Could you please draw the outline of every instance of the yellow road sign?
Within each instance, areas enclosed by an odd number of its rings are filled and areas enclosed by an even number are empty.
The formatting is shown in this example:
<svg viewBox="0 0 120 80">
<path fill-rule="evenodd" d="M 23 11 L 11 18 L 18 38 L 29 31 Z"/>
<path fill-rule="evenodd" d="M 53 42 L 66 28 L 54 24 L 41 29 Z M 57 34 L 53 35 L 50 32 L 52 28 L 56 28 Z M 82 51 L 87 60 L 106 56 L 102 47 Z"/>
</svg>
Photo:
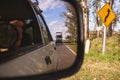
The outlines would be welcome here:
<svg viewBox="0 0 120 80">
<path fill-rule="evenodd" d="M 106 3 L 99 11 L 98 13 L 101 19 L 105 25 L 106 27 L 110 27 L 109 26 L 111 23 L 116 17 L 113 11 L 112 10 L 112 9 L 108 3 Z"/>
</svg>

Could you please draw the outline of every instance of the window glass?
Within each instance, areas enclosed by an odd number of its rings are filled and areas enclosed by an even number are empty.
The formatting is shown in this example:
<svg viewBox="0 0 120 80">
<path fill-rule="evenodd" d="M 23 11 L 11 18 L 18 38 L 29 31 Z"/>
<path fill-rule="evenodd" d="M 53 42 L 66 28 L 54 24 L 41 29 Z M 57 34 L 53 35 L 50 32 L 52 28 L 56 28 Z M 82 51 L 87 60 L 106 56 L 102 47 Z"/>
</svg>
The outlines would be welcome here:
<svg viewBox="0 0 120 80">
<path fill-rule="evenodd" d="M 46 27 L 41 17 L 40 16 L 39 14 L 38 16 L 40 23 L 40 24 L 42 31 L 45 42 L 46 43 L 50 41 L 48 32 Z"/>
<path fill-rule="evenodd" d="M 32 20 L 28 19 L 24 20 L 25 19 L 12 19 L 10 20 L 6 20 L 2 21 L 1 19 L 0 24 L 0 39 L 1 37 L 0 44 L 0 53 L 3 52 L 5 52 L 11 50 L 20 49 L 20 48 L 29 46 L 34 44 L 35 40 L 34 42 L 35 38 L 34 40 L 34 35 L 35 35 L 37 34 L 33 33 L 33 27 L 35 27 L 31 24 Z"/>
<path fill-rule="evenodd" d="M 23 28 L 22 41 L 21 47 L 22 46 L 26 46 L 34 44 L 33 31 L 33 25 L 31 24 L 32 20 L 28 20 L 30 19 L 26 20 L 25 21 L 24 20 L 25 24 Z"/>
</svg>

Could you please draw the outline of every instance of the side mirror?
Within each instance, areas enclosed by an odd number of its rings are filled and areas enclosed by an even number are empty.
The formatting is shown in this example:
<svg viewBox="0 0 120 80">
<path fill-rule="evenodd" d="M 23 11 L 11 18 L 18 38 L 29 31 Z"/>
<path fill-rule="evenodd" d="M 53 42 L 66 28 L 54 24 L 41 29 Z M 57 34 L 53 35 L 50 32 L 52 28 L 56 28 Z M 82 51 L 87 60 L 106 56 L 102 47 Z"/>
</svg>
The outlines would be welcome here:
<svg viewBox="0 0 120 80">
<path fill-rule="evenodd" d="M 8 62 L 4 63 L 1 61 L 0 66 L 0 79 L 5 80 L 54 80 L 65 77 L 69 76 L 77 72 L 80 68 L 83 62 L 84 54 L 84 29 L 83 14 L 82 7 L 78 4 L 77 0 L 49 0 L 45 1 L 45 0 L 20 0 L 22 4 L 18 5 L 18 8 L 22 6 L 23 3 L 24 4 L 23 8 L 27 8 L 25 9 L 23 9 L 23 13 L 22 12 L 22 8 L 19 15 L 15 15 L 16 19 L 18 17 L 26 19 L 31 19 L 35 21 L 34 25 L 35 26 L 31 25 L 28 31 L 33 36 L 32 38 L 38 39 L 34 45 L 26 46 L 16 50 L 16 52 L 20 52 L 20 56 L 18 53 L 18 57 L 15 58 L 7 61 Z M 3 47 L 10 49 L 8 48 L 14 47 L 15 43 L 17 40 L 18 33 L 16 29 L 13 25 L 7 24 L 1 24 L 0 27 L 0 37 L 2 41 L 0 41 L 0 47 L 5 48 Z M 41 8 L 40 9 L 44 12 L 40 13 L 37 13 L 36 9 L 35 11 L 36 6 Z M 40 44 L 39 38 L 41 38 L 41 42 L 46 40 L 46 44 Z M 10 6 L 12 4 L 16 11 L 17 8 L 15 4 L 11 2 Z M 73 53 L 72 51 L 73 51 L 70 45 L 74 45 L 75 49 Z M 51 33 L 53 40 L 49 40 L 50 34 Z M 9 14 L 2 15 L 6 18 L 6 15 L 10 17 L 11 18 Z M 13 13 L 15 14 L 11 13 L 13 16 L 19 12 L 15 12 Z M 29 5 L 28 1 L 34 1 Z M 19 2 L 16 0 L 14 0 L 14 3 L 15 3 Z M 37 5 L 35 6 L 31 4 L 33 3 L 37 4 Z M 28 17 L 25 17 L 28 15 L 27 14 L 32 14 Z M 29 13 L 26 13 L 27 9 L 28 9 Z M 38 4 L 38 1 L 40 2 L 41 1 L 41 3 Z M 26 52 L 28 48 L 29 52 Z M 21 14 L 23 14 L 24 15 L 22 17 Z M 4 5 L 1 6 L 3 6 L 6 8 Z M 7 8 L 10 11 L 8 7 Z M 10 9 L 12 9 L 11 6 Z M 47 3 L 42 3 L 45 2 Z M 62 50 L 61 48 L 62 45 Z M 23 50 L 24 52 L 21 51 Z M 68 51 L 63 51 L 66 50 Z"/>
<path fill-rule="evenodd" d="M 7 50 L 11 49 L 15 47 L 15 44 L 17 40 L 18 33 L 16 28 L 14 28 L 16 27 L 8 23 L 4 22 L 0 22 L 0 52 L 9 51 Z"/>
</svg>

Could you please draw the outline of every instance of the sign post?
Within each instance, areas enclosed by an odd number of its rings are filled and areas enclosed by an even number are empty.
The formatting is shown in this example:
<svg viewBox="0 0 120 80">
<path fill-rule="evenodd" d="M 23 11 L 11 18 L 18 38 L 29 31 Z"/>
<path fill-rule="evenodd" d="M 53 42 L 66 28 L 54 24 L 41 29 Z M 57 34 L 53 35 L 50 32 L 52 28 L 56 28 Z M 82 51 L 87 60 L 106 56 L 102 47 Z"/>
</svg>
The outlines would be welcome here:
<svg viewBox="0 0 120 80">
<path fill-rule="evenodd" d="M 106 33 L 107 33 L 107 29 L 104 25 L 104 33 L 103 44 L 102 53 L 105 54 L 106 48 L 106 36 L 107 38 Z"/>
<path fill-rule="evenodd" d="M 106 35 L 107 29 L 112 22 L 116 17 L 113 11 L 112 12 L 112 8 L 110 7 L 109 3 L 107 3 L 99 10 L 98 14 L 100 17 L 100 18 L 106 27 L 104 27 L 104 32 L 103 45 L 103 51 L 102 49 L 103 53 L 104 54 L 106 50 Z"/>
</svg>

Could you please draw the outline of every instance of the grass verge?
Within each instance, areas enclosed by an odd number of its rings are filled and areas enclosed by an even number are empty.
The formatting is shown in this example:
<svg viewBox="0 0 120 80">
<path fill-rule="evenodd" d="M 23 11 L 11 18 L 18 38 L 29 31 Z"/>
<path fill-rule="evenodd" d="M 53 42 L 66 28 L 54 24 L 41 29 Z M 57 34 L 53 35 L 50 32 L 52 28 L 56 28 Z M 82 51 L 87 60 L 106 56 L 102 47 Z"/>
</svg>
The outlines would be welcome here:
<svg viewBox="0 0 120 80">
<path fill-rule="evenodd" d="M 92 55 L 96 53 L 88 53 L 90 54 L 85 54 L 84 62 L 81 68 L 77 73 L 72 76 L 62 79 L 60 80 L 120 80 L 120 61 L 115 59 L 111 61 L 111 58 L 105 56 L 101 54 L 97 55 Z M 107 61 L 106 59 L 107 57 Z"/>
<path fill-rule="evenodd" d="M 120 44 L 119 44 L 120 42 L 119 42 L 117 37 L 110 37 L 112 38 L 108 38 L 107 41 L 107 45 L 106 50 L 107 50 L 105 54 L 103 55 L 101 51 L 102 44 L 101 40 L 102 42 L 102 39 L 96 39 L 91 42 L 91 46 L 90 51 L 87 55 L 86 53 L 84 57 L 84 62 L 81 68 L 77 73 L 72 76 L 62 79 L 60 80 L 120 80 Z M 75 45 L 69 45 L 69 46 L 71 49 L 76 50 Z"/>
</svg>

